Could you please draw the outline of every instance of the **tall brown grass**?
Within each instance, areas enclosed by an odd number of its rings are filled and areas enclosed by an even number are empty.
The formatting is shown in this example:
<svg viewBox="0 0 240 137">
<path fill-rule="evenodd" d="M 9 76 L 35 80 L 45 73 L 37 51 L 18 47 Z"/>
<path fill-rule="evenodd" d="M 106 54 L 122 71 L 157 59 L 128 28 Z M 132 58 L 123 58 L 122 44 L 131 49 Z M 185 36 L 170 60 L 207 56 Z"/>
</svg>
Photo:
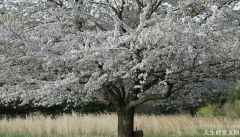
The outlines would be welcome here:
<svg viewBox="0 0 240 137">
<path fill-rule="evenodd" d="M 9 119 L 5 118 L 0 121 L 0 133 L 22 133 L 43 135 L 55 133 L 60 135 L 67 134 L 106 134 L 117 135 L 117 114 L 113 113 L 99 114 L 81 114 L 73 113 L 69 115 L 64 114 L 53 119 L 50 116 L 46 117 L 41 115 L 35 116 L 29 116 L 25 119 L 19 118 Z M 143 130 L 145 135 L 166 135 L 170 133 L 177 135 L 184 135 L 182 134 L 192 135 L 197 134 L 198 130 L 203 130 L 216 129 L 220 130 L 235 129 L 240 129 L 240 120 L 234 120 L 224 117 L 217 117 L 219 118 L 211 117 L 207 118 L 201 117 L 194 117 L 187 115 L 160 116 L 152 115 L 135 115 L 135 119 L 134 122 L 135 128 Z"/>
</svg>

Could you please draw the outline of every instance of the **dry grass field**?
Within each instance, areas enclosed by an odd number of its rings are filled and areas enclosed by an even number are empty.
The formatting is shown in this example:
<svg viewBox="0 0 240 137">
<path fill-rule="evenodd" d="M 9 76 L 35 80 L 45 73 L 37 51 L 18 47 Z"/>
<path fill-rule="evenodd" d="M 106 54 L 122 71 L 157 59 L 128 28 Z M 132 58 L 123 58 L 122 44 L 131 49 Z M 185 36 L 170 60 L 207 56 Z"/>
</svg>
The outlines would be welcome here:
<svg viewBox="0 0 240 137">
<path fill-rule="evenodd" d="M 62 135 L 80 135 L 88 135 L 93 134 L 98 135 L 106 135 L 117 136 L 117 116 L 115 113 L 107 114 L 81 114 L 73 113 L 70 115 L 62 115 L 57 117 L 53 119 L 50 117 L 45 117 L 41 115 L 35 116 L 29 116 L 25 119 L 19 118 L 9 119 L 5 118 L 0 121 L 0 134 L 8 134 L 23 133 L 31 135 L 49 135 L 53 134 L 61 136 Z M 205 130 L 211 130 L 209 129 L 218 130 L 230 130 L 228 129 L 236 130 L 240 130 L 240 120 L 234 120 L 224 117 L 220 117 L 216 118 L 212 117 L 207 118 L 199 117 L 194 117 L 187 115 L 164 116 L 148 115 L 135 115 L 135 128 L 140 128 L 144 131 L 144 135 L 150 136 L 163 135 L 168 135 L 170 134 L 178 136 L 185 135 L 195 135 L 200 133 L 203 134 Z"/>
</svg>

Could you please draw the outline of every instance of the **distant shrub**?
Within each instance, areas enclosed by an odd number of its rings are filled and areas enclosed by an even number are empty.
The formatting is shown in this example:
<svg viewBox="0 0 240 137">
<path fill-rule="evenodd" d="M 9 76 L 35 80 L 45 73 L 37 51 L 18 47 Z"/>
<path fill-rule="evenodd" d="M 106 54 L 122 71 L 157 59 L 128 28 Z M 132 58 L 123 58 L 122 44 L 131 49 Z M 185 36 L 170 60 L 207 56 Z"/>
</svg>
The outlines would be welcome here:
<svg viewBox="0 0 240 137">
<path fill-rule="evenodd" d="M 216 115 L 215 114 L 216 108 L 217 108 L 216 104 L 209 104 L 205 107 L 203 107 L 198 110 L 196 114 L 198 116 L 207 117 Z"/>
<path fill-rule="evenodd" d="M 229 103 L 224 104 L 223 108 L 222 108 L 225 114 L 225 116 L 229 117 L 233 119 L 240 119 L 240 100 L 237 100 L 233 103 L 235 104 Z"/>
<path fill-rule="evenodd" d="M 240 100 L 237 100 L 233 103 L 229 103 L 231 102 L 225 103 L 222 107 L 218 107 L 217 104 L 210 104 L 205 107 L 200 108 L 197 112 L 196 115 L 199 116 L 203 117 L 218 116 L 216 117 L 220 116 L 224 116 L 234 119 L 240 119 Z"/>
<path fill-rule="evenodd" d="M 229 93 L 227 97 L 227 102 L 232 103 L 230 104 L 234 104 L 236 100 L 240 100 L 240 89 L 235 89 Z"/>
</svg>

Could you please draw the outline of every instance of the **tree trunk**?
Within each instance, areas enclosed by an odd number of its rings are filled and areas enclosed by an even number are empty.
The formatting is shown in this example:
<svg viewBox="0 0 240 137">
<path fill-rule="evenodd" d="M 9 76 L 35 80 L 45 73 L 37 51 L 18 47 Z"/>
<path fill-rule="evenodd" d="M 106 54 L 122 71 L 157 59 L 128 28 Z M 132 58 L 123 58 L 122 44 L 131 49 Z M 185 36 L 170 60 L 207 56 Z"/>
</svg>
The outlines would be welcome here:
<svg viewBox="0 0 240 137">
<path fill-rule="evenodd" d="M 135 108 L 131 108 L 127 110 L 125 109 L 118 112 L 118 137 L 133 137 L 134 120 L 134 116 Z"/>
</svg>

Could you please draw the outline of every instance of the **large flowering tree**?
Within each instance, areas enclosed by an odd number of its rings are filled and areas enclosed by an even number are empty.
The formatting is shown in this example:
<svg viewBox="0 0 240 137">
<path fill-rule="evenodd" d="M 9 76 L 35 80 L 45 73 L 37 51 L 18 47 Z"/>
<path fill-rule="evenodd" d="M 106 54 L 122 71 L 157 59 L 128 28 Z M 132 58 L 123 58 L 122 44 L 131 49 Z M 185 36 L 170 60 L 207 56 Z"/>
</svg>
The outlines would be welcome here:
<svg viewBox="0 0 240 137">
<path fill-rule="evenodd" d="M 30 102 L 47 107 L 56 104 L 61 104 L 66 100 L 77 105 L 83 105 L 90 102 L 115 106 L 118 114 L 118 137 L 133 137 L 133 123 L 135 107 L 147 101 L 159 99 L 165 99 L 175 92 L 184 90 L 199 91 L 206 90 L 210 83 L 220 83 L 224 80 L 238 78 L 240 69 L 240 39 L 239 14 L 235 12 L 239 4 L 235 1 L 213 2 L 206 0 L 193 1 L 189 0 L 180 0 L 173 3 L 161 0 L 47 0 L 5 1 L 1 3 L 0 30 L 0 52 L 1 56 L 0 75 L 0 97 L 1 103 L 7 103 L 18 99 L 22 101 L 21 106 Z M 226 17 L 231 19 L 226 22 Z"/>
</svg>

